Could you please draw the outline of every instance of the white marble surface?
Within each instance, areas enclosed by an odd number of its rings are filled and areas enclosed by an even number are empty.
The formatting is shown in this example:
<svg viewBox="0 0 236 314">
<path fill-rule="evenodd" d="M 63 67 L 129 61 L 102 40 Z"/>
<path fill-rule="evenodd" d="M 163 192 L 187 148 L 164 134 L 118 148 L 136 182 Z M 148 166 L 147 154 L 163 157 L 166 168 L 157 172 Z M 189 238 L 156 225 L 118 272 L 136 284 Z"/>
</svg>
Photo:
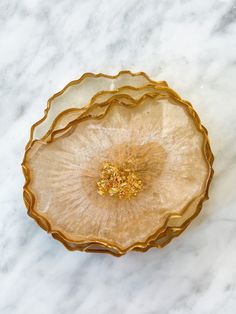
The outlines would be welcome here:
<svg viewBox="0 0 236 314">
<path fill-rule="evenodd" d="M 236 106 L 236 2 L 231 0 L 150 1 L 140 0 L 80 0 L 76 1 L 0 0 L 0 160 L 1 164 L 0 217 L 0 314 L 81 314 L 100 313 L 197 314 L 236 314 Z M 215 157 L 215 176 L 210 192 L 210 199 L 205 205 L 201 214 L 184 233 L 167 247 L 161 250 L 154 249 L 144 254 L 131 253 L 119 259 L 111 256 L 67 252 L 60 243 L 54 240 L 27 217 L 22 198 L 23 178 L 20 165 L 31 125 L 42 116 L 48 97 L 60 89 L 69 81 L 88 71 L 115 74 L 122 69 L 129 69 L 133 71 L 145 71 L 155 79 L 164 79 L 183 96 L 194 104 L 204 124 L 208 128 Z"/>
</svg>

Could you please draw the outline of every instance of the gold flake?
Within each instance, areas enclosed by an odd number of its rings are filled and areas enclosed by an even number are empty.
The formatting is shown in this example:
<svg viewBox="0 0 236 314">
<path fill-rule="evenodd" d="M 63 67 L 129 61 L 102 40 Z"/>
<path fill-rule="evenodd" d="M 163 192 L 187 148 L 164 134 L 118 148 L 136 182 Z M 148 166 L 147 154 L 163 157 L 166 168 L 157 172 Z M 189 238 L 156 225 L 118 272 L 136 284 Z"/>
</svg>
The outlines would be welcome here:
<svg viewBox="0 0 236 314">
<path fill-rule="evenodd" d="M 100 178 L 97 183 L 98 193 L 103 196 L 109 195 L 116 197 L 120 199 L 129 199 L 132 197 L 137 195 L 137 193 L 141 191 L 143 187 L 143 184 L 141 180 L 137 175 L 132 169 L 132 162 L 128 161 L 124 166 L 119 167 L 109 162 L 104 162 L 101 171 Z"/>
</svg>

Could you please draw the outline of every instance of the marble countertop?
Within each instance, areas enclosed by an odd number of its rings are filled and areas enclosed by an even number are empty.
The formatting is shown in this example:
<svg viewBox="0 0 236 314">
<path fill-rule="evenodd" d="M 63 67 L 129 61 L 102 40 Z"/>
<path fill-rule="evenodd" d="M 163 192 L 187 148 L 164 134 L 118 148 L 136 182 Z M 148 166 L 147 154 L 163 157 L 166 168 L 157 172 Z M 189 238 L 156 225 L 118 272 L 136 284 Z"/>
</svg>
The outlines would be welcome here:
<svg viewBox="0 0 236 314">
<path fill-rule="evenodd" d="M 0 314 L 88 314 L 92 313 L 177 314 L 232 314 L 236 312 L 236 141 L 236 2 L 232 0 L 183 1 L 171 0 L 158 1 L 130 0 L 81 0 L 77 1 L 1 0 L 0 5 L 0 150 L 1 178 L 0 204 Z M 68 82 L 81 76 L 83 72 L 102 72 L 115 75 L 121 69 L 146 72 L 155 80 L 165 80 L 186 99 L 193 103 L 204 124 L 208 129 L 215 158 L 215 175 L 210 191 L 210 198 L 199 216 L 183 234 L 164 249 L 153 249 L 144 254 L 130 253 L 123 257 L 117 258 L 107 255 L 67 252 L 62 245 L 38 227 L 32 219 L 28 218 L 22 198 L 22 186 L 24 181 L 20 165 L 31 125 L 41 117 L 49 96 L 59 90 Z"/>
</svg>

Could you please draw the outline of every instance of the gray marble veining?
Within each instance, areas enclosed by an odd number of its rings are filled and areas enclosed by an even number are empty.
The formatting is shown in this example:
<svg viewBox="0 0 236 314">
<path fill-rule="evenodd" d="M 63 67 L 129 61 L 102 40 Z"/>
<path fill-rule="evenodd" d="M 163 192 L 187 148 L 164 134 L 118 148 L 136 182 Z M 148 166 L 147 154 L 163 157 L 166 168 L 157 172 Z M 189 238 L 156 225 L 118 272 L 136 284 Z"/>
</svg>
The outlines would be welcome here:
<svg viewBox="0 0 236 314">
<path fill-rule="evenodd" d="M 126 0 L 81 0 L 77 1 L 1 0 L 0 5 L 0 160 L 1 167 L 0 214 L 0 314 L 65 314 L 116 313 L 155 314 L 159 313 L 172 314 L 234 314 L 236 310 L 236 196 L 235 188 L 236 166 L 236 2 L 229 0 L 188 1 Z M 80 77 L 83 72 L 100 72 L 115 74 L 122 69 L 129 69 L 133 71 L 145 71 L 156 80 L 164 79 L 183 96 L 193 103 L 204 124 L 208 129 L 215 158 L 215 176 L 210 191 L 210 199 L 199 216 L 183 234 L 162 250 L 153 249 L 144 254 L 132 253 L 117 259 L 111 256 L 68 252 L 27 217 L 22 198 L 23 178 L 20 165 L 31 125 L 42 116 L 48 97 L 63 87 L 68 81 Z"/>
</svg>

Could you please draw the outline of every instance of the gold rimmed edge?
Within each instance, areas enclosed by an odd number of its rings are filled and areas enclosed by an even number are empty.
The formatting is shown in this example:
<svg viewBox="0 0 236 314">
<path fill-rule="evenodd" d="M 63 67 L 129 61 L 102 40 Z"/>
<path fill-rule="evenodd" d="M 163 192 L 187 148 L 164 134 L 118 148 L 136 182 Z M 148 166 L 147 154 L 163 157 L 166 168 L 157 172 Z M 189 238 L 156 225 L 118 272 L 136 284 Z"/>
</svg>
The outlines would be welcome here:
<svg viewBox="0 0 236 314">
<path fill-rule="evenodd" d="M 93 97 L 111 93 L 109 94 L 113 95 L 107 101 L 99 103 L 95 103 L 95 98 L 86 106 L 85 111 L 83 107 L 82 109 L 76 108 L 71 108 L 61 112 L 54 120 L 50 129 L 44 137 L 40 140 L 48 142 L 53 141 L 54 136 L 63 132 L 70 128 L 76 122 L 82 117 L 84 117 L 87 113 L 95 107 L 93 106 L 98 106 L 102 107 L 106 106 L 110 101 L 119 99 L 123 97 L 128 98 L 132 102 L 136 99 L 127 94 L 116 94 L 116 90 L 114 91 L 102 91 L 98 93 Z M 155 92 L 148 92 L 144 95 L 154 96 L 158 95 L 165 96 L 162 92 L 166 92 L 171 96 L 177 99 L 181 100 L 181 98 L 175 91 L 168 87 L 154 86 L 153 84 L 152 86 L 155 90 Z M 69 122 L 66 126 L 58 130 L 54 130 L 57 122 L 65 116 L 72 112 L 78 112 L 78 117 Z M 138 91 L 150 86 L 152 85 L 145 85 L 138 88 L 129 86 L 125 86 L 119 90 L 122 91 L 123 88 L 128 88 L 132 90 Z M 192 106 L 190 103 L 186 101 L 186 102 L 191 108 Z M 50 140 L 47 138 L 51 136 Z M 143 98 L 141 96 L 139 99 Z M 27 150 L 30 146 L 26 148 Z"/>
<path fill-rule="evenodd" d="M 170 89 L 167 85 L 163 86 L 161 86 L 162 82 L 157 82 L 158 85 L 151 84 L 147 84 L 140 87 L 129 86 L 127 85 L 121 87 L 111 91 L 100 91 L 95 94 L 88 103 L 88 104 L 81 108 L 71 108 L 64 110 L 58 114 L 59 115 L 55 118 L 46 134 L 40 139 L 42 140 L 46 140 L 55 129 L 56 126 L 58 122 L 68 114 L 72 112 L 77 112 L 79 116 L 84 113 L 94 104 L 95 104 L 96 100 L 99 96 L 105 95 L 107 94 L 114 95 L 114 96 L 121 93 L 126 89 L 128 89 L 134 91 L 139 91 L 143 89 L 152 87 L 152 88 L 158 92 L 161 91 L 167 91 L 172 93 L 175 97 L 180 98 L 180 96 L 174 91 Z M 66 126 L 63 128 L 62 129 L 66 129 Z M 150 92 L 149 92 L 145 94 L 150 94 Z"/>
<path fill-rule="evenodd" d="M 141 71 L 141 72 L 132 73 L 131 71 L 127 70 L 123 70 L 118 73 L 119 74 L 113 75 L 109 75 L 102 73 L 95 74 L 90 72 L 85 73 L 78 79 L 69 82 L 63 89 L 56 93 L 48 99 L 46 108 L 45 108 L 44 112 L 44 116 L 39 120 L 33 124 L 30 130 L 30 138 L 26 146 L 26 149 L 32 144 L 34 131 L 36 127 L 42 123 L 47 117 L 52 105 L 53 100 L 60 96 L 61 95 L 70 87 L 74 85 L 77 85 L 81 83 L 86 79 L 90 77 L 93 78 L 97 78 L 102 77 L 106 78 L 115 79 L 119 77 L 120 75 L 124 75 L 127 74 L 133 76 L 131 77 L 141 76 L 145 77 L 150 83 L 155 85 L 158 84 L 162 84 L 168 86 L 168 84 L 164 81 L 155 81 L 149 78 L 149 77 L 146 73 Z"/>
</svg>

